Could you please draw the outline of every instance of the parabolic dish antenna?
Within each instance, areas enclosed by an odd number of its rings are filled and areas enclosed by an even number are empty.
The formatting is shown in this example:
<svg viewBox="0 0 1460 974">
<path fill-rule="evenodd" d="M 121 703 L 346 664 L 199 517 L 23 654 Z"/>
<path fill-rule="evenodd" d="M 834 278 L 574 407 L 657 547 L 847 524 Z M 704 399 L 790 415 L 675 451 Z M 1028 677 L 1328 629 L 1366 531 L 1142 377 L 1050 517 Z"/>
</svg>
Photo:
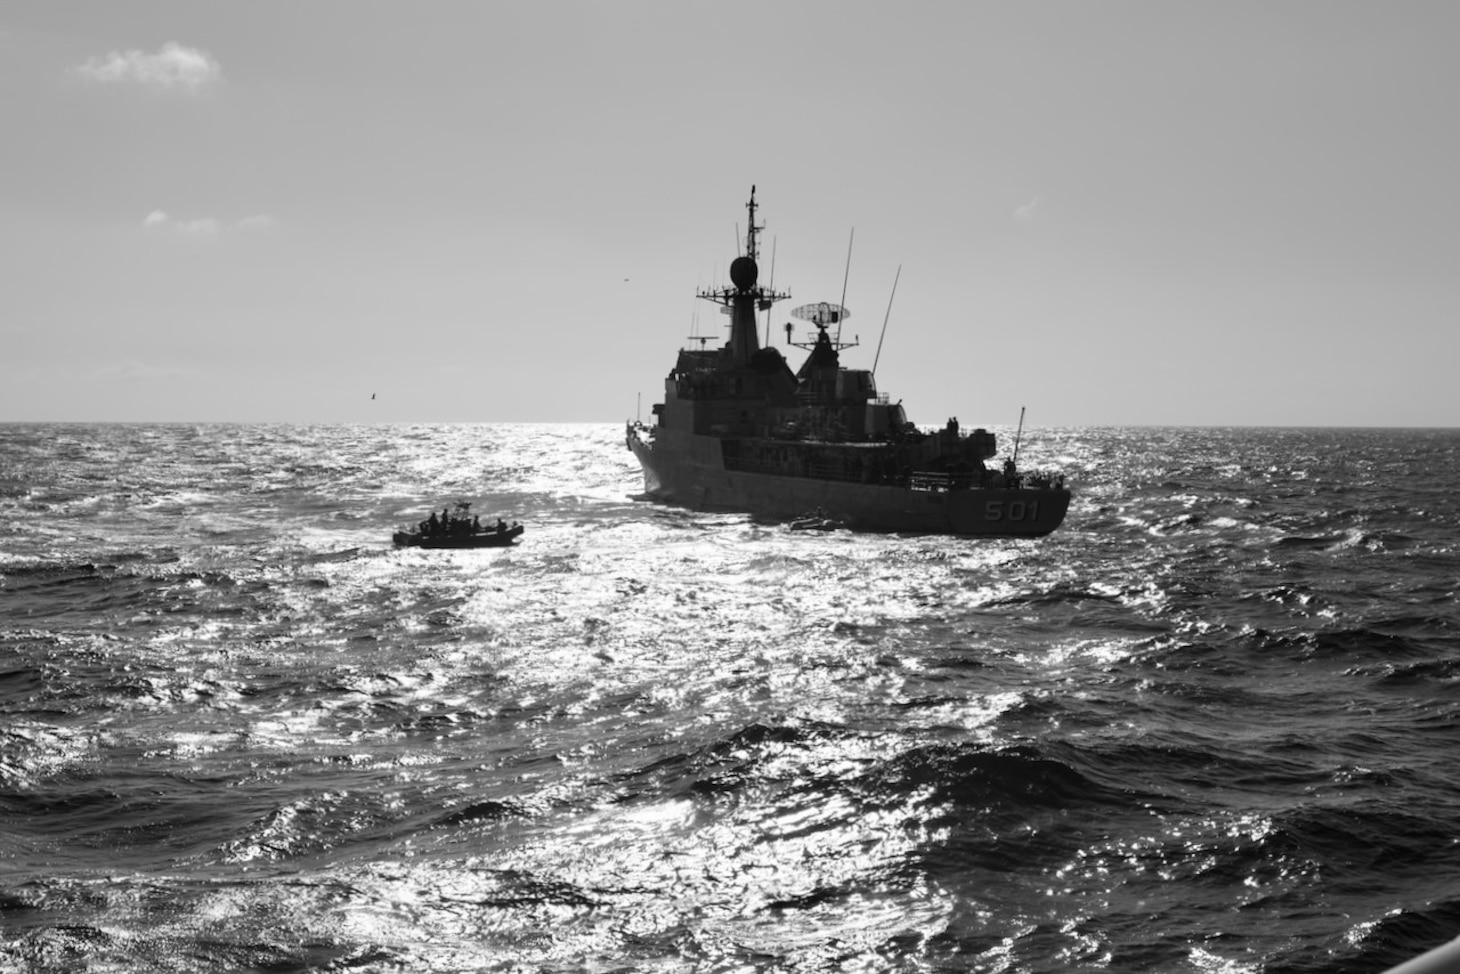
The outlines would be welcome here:
<svg viewBox="0 0 1460 974">
<path fill-rule="evenodd" d="M 818 302 L 799 306 L 791 311 L 792 316 L 819 326 L 838 324 L 850 317 L 850 312 L 840 305 L 826 302 Z"/>
</svg>

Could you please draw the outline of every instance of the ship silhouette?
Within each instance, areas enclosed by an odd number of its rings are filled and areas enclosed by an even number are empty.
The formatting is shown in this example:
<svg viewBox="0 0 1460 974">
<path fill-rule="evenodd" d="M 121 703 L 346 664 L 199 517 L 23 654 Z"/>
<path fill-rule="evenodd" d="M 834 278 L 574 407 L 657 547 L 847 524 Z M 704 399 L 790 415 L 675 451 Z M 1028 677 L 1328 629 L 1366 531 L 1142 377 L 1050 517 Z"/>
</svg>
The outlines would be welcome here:
<svg viewBox="0 0 1460 974">
<path fill-rule="evenodd" d="M 810 341 L 792 344 L 808 354 L 795 372 L 777 348 L 759 345 L 758 313 L 791 296 L 759 283 L 755 187 L 751 189 L 745 251 L 730 264 L 730 285 L 701 290 L 697 296 L 717 304 L 731 319 L 729 343 L 707 349 L 708 338 L 694 338 L 700 347 L 683 348 L 665 382 L 664 401 L 653 406 L 654 424 L 628 423 L 625 442 L 643 467 L 646 494 L 652 499 L 701 510 L 736 511 L 792 520 L 813 511 L 853 530 L 992 536 L 1043 536 L 1061 525 L 1071 500 L 1062 475 L 1019 471 L 1016 454 L 992 467 L 997 438 L 984 428 L 965 432 L 953 418 L 940 429 L 922 430 L 909 421 L 902 405 L 877 392 L 873 371 L 842 367 L 840 329 L 850 313 L 839 303 L 818 302 L 797 307 L 791 313 L 816 329 Z"/>
</svg>

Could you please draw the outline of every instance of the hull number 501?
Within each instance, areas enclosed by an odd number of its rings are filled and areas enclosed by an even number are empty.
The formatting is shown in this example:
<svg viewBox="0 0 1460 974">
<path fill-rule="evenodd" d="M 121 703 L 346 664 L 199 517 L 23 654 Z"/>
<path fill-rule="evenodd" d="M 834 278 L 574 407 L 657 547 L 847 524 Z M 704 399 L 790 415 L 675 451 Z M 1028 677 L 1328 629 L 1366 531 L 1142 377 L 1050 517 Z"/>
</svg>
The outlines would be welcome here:
<svg viewBox="0 0 1460 974">
<path fill-rule="evenodd" d="M 1028 502 L 1021 500 L 1002 501 L 998 500 L 990 500 L 985 503 L 985 520 L 990 521 L 1014 521 L 1037 520 L 1039 516 L 1039 501 Z"/>
</svg>

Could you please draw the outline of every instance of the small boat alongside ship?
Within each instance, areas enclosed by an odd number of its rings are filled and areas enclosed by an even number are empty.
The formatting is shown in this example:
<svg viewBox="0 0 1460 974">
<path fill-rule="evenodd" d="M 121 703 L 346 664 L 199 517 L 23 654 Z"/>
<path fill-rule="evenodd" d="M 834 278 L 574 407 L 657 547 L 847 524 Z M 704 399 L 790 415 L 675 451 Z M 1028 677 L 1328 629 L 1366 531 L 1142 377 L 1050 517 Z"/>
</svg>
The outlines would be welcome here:
<svg viewBox="0 0 1460 974">
<path fill-rule="evenodd" d="M 466 549 L 512 546 L 524 532 L 523 526 L 516 522 L 509 525 L 500 518 L 492 525 L 482 526 L 479 517 L 469 515 L 470 502 L 459 502 L 454 513 L 444 508 L 439 518 L 434 511 L 413 530 L 403 528 L 393 533 L 393 541 L 396 546 L 435 549 Z"/>
<path fill-rule="evenodd" d="M 730 318 L 730 340 L 721 348 L 683 348 L 665 383 L 664 402 L 653 405 L 655 424 L 627 423 L 626 442 L 643 469 L 646 493 L 652 498 L 693 509 L 735 511 L 791 520 L 815 510 L 828 522 L 858 530 L 1011 537 L 1047 535 L 1063 522 L 1071 498 L 1062 475 L 1018 470 L 1016 454 L 993 468 L 986 463 L 997 455 L 995 435 L 981 428 L 966 433 L 953 418 L 941 429 L 926 431 L 909 422 L 902 405 L 877 392 L 873 372 L 841 366 L 840 324 L 850 315 L 842 305 L 823 302 L 797 307 L 791 314 L 815 327 L 814 339 L 797 345 L 809 353 L 795 372 L 778 349 L 760 344 L 757 315 L 790 296 L 759 283 L 755 190 L 752 186 L 745 249 L 730 265 L 731 285 L 699 291 L 698 297 L 716 303 Z"/>
<path fill-rule="evenodd" d="M 503 530 L 490 529 L 457 536 L 448 535 L 442 536 L 423 535 L 418 532 L 396 531 L 393 536 L 394 545 L 404 547 L 418 547 L 430 549 L 443 549 L 450 548 L 459 549 L 503 547 L 513 546 L 524 531 L 522 524 L 515 524 Z"/>
</svg>

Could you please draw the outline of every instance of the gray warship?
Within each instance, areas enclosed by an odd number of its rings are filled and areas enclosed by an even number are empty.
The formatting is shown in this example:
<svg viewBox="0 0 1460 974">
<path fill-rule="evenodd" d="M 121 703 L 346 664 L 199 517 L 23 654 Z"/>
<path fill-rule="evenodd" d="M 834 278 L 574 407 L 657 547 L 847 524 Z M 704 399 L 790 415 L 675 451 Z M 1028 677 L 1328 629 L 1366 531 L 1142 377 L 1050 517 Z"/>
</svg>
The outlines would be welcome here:
<svg viewBox="0 0 1460 974">
<path fill-rule="evenodd" d="M 922 430 L 909 421 L 902 405 L 877 392 L 873 372 L 841 366 L 840 325 L 849 315 L 842 305 L 823 302 L 798 307 L 791 313 L 816 329 L 809 341 L 791 344 L 808 352 L 795 372 L 777 348 L 759 344 L 758 314 L 791 296 L 759 283 L 757 204 L 752 186 L 745 249 L 730 265 L 730 285 L 698 291 L 698 297 L 719 305 L 730 318 L 730 340 L 722 348 L 684 347 L 665 382 L 664 402 L 653 405 L 654 424 L 629 421 L 625 441 L 642 466 L 648 498 L 700 510 L 743 512 L 774 519 L 815 519 L 855 530 L 1007 537 L 1045 536 L 1062 524 L 1071 498 L 1062 475 L 1018 470 L 1016 453 L 1001 464 L 988 465 L 996 455 L 996 436 L 982 428 L 964 432 L 954 418 L 940 429 Z"/>
</svg>

